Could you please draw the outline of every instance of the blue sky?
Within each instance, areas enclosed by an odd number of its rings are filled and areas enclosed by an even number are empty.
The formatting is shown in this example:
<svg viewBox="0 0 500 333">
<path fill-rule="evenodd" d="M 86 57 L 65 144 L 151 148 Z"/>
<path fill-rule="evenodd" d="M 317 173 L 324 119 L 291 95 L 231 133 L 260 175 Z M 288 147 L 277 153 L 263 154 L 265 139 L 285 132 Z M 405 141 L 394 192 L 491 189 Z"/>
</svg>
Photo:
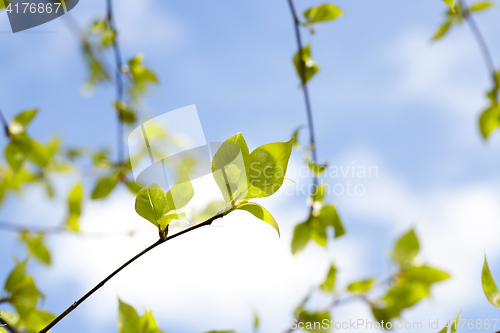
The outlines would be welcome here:
<svg viewBox="0 0 500 333">
<path fill-rule="evenodd" d="M 171 288 L 160 301 L 155 291 L 138 287 L 147 278 L 132 270 L 66 319 L 55 332 L 107 332 L 116 330 L 116 296 L 124 297 L 137 308 L 151 308 L 158 315 L 161 326 L 173 333 L 229 328 L 249 333 L 253 308 L 262 312 L 263 332 L 285 330 L 294 302 L 323 277 L 331 259 L 344 269 L 339 284 L 358 278 L 387 274 L 387 254 L 396 237 L 413 226 L 422 240 L 423 258 L 453 274 L 453 280 L 435 287 L 431 299 L 404 314 L 405 319 L 451 318 L 462 308 L 465 319 L 498 318 L 498 310 L 487 302 L 481 291 L 479 276 L 485 249 L 494 275 L 500 279 L 498 233 L 500 227 L 499 190 L 500 134 L 493 135 L 487 143 L 481 139 L 476 120 L 487 102 L 483 96 L 490 83 L 478 48 L 465 26 L 452 29 L 446 40 L 431 44 L 431 37 L 442 20 L 446 7 L 440 0 L 364 2 L 342 1 L 335 2 L 346 14 L 333 23 L 319 26 L 314 37 L 303 31 L 304 41 L 312 43 L 312 57 L 322 68 L 310 84 L 319 159 L 340 167 L 377 165 L 380 176 L 358 180 L 366 189 L 365 196 L 332 196 L 349 233 L 325 251 L 310 245 L 300 257 L 292 258 L 288 249 L 293 225 L 306 215 L 305 197 L 280 195 L 268 202 L 284 233 L 279 241 L 268 229 L 250 230 L 252 221 L 240 215 L 225 227 L 205 232 L 221 242 L 205 255 L 195 251 L 183 261 L 174 257 L 165 272 L 147 265 L 154 265 L 155 254 L 137 266 L 163 275 Z M 296 127 L 306 123 L 303 99 L 291 60 L 296 48 L 292 22 L 286 1 L 229 2 L 225 1 L 202 2 L 116 1 L 116 20 L 125 59 L 144 52 L 146 64 L 156 71 L 162 83 L 146 96 L 143 108 L 152 116 L 195 103 L 208 141 L 220 141 L 238 132 L 243 132 L 252 149 L 264 143 L 287 140 Z M 81 93 L 86 74 L 78 43 L 59 19 L 25 33 L 11 34 L 6 13 L 0 12 L 0 107 L 9 119 L 21 110 L 33 107 L 41 109 L 30 130 L 33 136 L 44 141 L 57 132 L 68 146 L 84 144 L 91 147 L 108 146 L 112 151 L 115 145 L 114 86 L 98 87 L 91 97 Z M 34 263 L 31 267 L 47 296 L 46 307 L 58 313 L 108 272 L 155 237 L 148 228 L 145 235 L 107 242 L 53 238 L 54 265 L 48 269 Z M 64 203 L 46 202 L 39 189 L 31 189 L 20 199 L 11 196 L 0 209 L 2 219 L 29 223 L 54 224 L 64 218 Z M 133 214 L 133 197 L 119 191 L 106 202 L 87 202 L 84 218 L 90 230 L 142 224 Z M 495 59 L 500 56 L 498 7 L 476 18 Z M 14 235 L 2 233 L 0 274 L 4 277 L 13 265 L 9 254 L 24 254 Z M 82 25 L 104 14 L 104 1 L 84 0 L 71 12 Z M 360 303 L 340 309 L 335 318 L 343 319 L 370 314 Z M 65 195 L 74 178 L 57 179 L 59 193 Z M 208 261 L 217 266 L 226 278 L 200 268 Z M 199 281 L 188 274 L 210 275 L 207 284 L 192 288 Z M 318 2 L 296 0 L 300 12 Z M 293 153 L 292 165 L 301 166 L 300 153 Z M 185 250 L 185 244 L 175 244 L 171 252 Z M 204 245 L 202 236 L 191 236 L 190 240 Z M 257 236 L 259 249 L 248 238 L 249 234 Z M 255 287 L 237 284 L 246 279 Z M 233 246 L 232 254 L 227 254 L 227 246 Z M 333 184 L 346 180 L 328 179 Z M 223 257 L 212 262 L 215 253 Z M 105 250 L 108 260 L 98 253 Z M 95 257 L 104 261 L 96 265 Z"/>
</svg>

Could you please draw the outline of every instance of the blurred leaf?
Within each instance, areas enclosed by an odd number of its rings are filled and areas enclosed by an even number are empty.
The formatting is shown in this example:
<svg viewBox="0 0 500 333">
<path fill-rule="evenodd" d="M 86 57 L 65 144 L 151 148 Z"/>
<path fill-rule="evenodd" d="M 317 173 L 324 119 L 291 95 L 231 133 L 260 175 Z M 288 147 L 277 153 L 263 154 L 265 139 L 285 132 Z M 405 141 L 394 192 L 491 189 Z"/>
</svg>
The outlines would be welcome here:
<svg viewBox="0 0 500 333">
<path fill-rule="evenodd" d="M 204 210 L 199 213 L 197 219 L 200 221 L 204 221 L 216 215 L 223 210 L 225 206 L 225 202 L 221 200 L 214 200 L 207 205 Z"/>
<path fill-rule="evenodd" d="M 293 59 L 298 76 L 302 79 L 302 81 L 307 83 L 320 69 L 318 65 L 311 59 L 310 54 L 310 45 L 308 44 L 302 48 L 302 62 L 305 67 L 305 78 L 303 77 L 302 70 L 302 66 L 300 62 L 300 52 L 296 53 Z"/>
<path fill-rule="evenodd" d="M 25 230 L 21 234 L 21 241 L 27 246 L 29 253 L 42 263 L 48 265 L 51 263 L 51 257 L 49 252 L 44 243 L 44 235 L 40 234 L 41 235 L 34 235 L 28 234 Z"/>
<path fill-rule="evenodd" d="M 312 239 L 319 245 L 323 247 L 326 247 L 327 242 L 327 238 L 326 227 L 316 218 L 312 217 L 309 219 L 310 229 L 311 233 L 310 234 L 311 239 Z"/>
<path fill-rule="evenodd" d="M 248 202 L 243 204 L 236 206 L 236 209 L 243 210 L 244 210 L 250 213 L 256 217 L 269 224 L 277 231 L 280 237 L 280 233 L 278 225 L 273 217 L 265 208 L 260 205 L 256 203 L 250 202 Z"/>
<path fill-rule="evenodd" d="M 22 262 L 18 262 L 13 270 L 8 276 L 4 290 L 9 293 L 12 300 L 10 302 L 16 309 L 19 315 L 23 320 L 27 318 L 29 314 L 35 307 L 41 294 L 36 287 L 32 277 L 26 275 L 27 260 Z"/>
<path fill-rule="evenodd" d="M 387 293 L 383 299 L 387 303 L 387 308 L 391 309 L 399 315 L 399 311 L 403 309 L 411 307 L 425 297 L 429 295 L 429 287 L 424 283 L 416 281 L 412 281 L 402 280 L 397 284 Z"/>
<path fill-rule="evenodd" d="M 295 149 L 299 150 L 302 148 L 300 144 L 299 143 L 299 134 L 300 130 L 305 126 L 301 125 L 295 130 L 292 136 L 292 143 Z"/>
<path fill-rule="evenodd" d="M 495 282 L 491 274 L 487 261 L 486 257 L 485 255 L 485 259 L 482 271 L 482 284 L 484 292 L 489 302 L 500 309 L 500 294 L 497 287 Z"/>
<path fill-rule="evenodd" d="M 486 139 L 493 130 L 500 126 L 500 103 L 485 110 L 480 116 L 479 123 L 482 135 Z"/>
<path fill-rule="evenodd" d="M 461 311 L 460 311 L 457 316 L 455 320 L 452 324 L 450 328 L 450 332 L 452 333 L 456 333 L 457 331 L 457 327 L 459 323 L 460 319 Z"/>
<path fill-rule="evenodd" d="M 112 175 L 101 178 L 97 183 L 92 193 L 91 199 L 101 199 L 107 197 L 113 190 L 117 184 L 119 180 L 117 175 L 116 174 L 112 174 Z"/>
<path fill-rule="evenodd" d="M 51 313 L 47 311 L 38 309 L 33 309 L 35 310 L 30 311 L 27 317 L 22 321 L 27 327 L 27 333 L 33 333 L 37 332 L 42 329 L 57 317 Z"/>
<path fill-rule="evenodd" d="M 138 194 L 143 187 L 139 185 L 135 182 L 134 181 L 130 181 L 126 183 L 126 184 L 129 190 L 134 194 Z"/>
<path fill-rule="evenodd" d="M 69 194 L 68 199 L 68 219 L 66 220 L 66 224 L 72 231 L 79 232 L 79 218 L 81 214 L 81 208 L 83 192 L 82 189 L 82 184 L 78 183 L 72 190 Z"/>
<path fill-rule="evenodd" d="M 306 311 L 302 309 L 299 313 L 297 321 L 304 323 L 304 329 L 309 332 L 318 333 L 329 332 L 330 330 L 322 327 L 321 323 L 325 320 L 330 322 L 331 318 L 330 314 L 326 312 L 319 312 L 315 313 Z M 319 323 L 320 324 L 315 326 L 315 323 Z"/>
<path fill-rule="evenodd" d="M 393 257 L 400 266 L 403 267 L 411 266 L 415 257 L 419 251 L 419 245 L 418 240 L 413 230 L 412 230 L 401 237 L 395 245 L 393 252 Z"/>
<path fill-rule="evenodd" d="M 373 283 L 375 280 L 373 277 L 372 279 L 364 280 L 351 283 L 347 288 L 347 290 L 352 292 L 355 293 L 364 293 L 370 289 L 373 285 Z"/>
<path fill-rule="evenodd" d="M 443 0 L 450 8 L 453 13 L 454 10 L 454 0 Z"/>
<path fill-rule="evenodd" d="M 293 254 L 297 254 L 303 250 L 309 241 L 311 236 L 311 230 L 310 223 L 306 221 L 297 225 L 294 230 L 294 232 L 291 245 L 292 251 Z"/>
<path fill-rule="evenodd" d="M 255 149 L 249 156 L 247 160 L 248 180 L 249 185 L 247 199 L 265 197 L 272 195 L 282 186 L 293 145 L 293 140 L 286 142 L 279 142 L 266 144 Z"/>
<path fill-rule="evenodd" d="M 119 118 L 122 122 L 130 125 L 135 123 L 136 121 L 136 117 L 135 110 L 128 104 L 124 102 L 120 101 L 115 101 L 114 104 L 115 108 L 118 112 Z"/>
<path fill-rule="evenodd" d="M 24 153 L 21 145 L 19 144 L 14 140 L 12 140 L 7 145 L 5 149 L 5 156 L 9 164 L 14 172 L 16 172 L 20 169 L 25 158 L 25 154 Z"/>
<path fill-rule="evenodd" d="M 109 158 L 109 152 L 105 149 L 95 152 L 92 157 L 93 161 L 93 163 L 96 167 L 105 168 L 109 168 L 113 164 Z"/>
<path fill-rule="evenodd" d="M 35 109 L 30 109 L 25 111 L 24 111 L 16 115 L 9 126 L 9 133 L 10 133 L 15 136 L 18 135 L 23 134 L 26 132 L 26 128 L 32 120 L 39 110 Z"/>
<path fill-rule="evenodd" d="M 319 165 L 315 163 L 312 161 L 307 161 L 307 163 L 309 167 L 313 172 L 316 175 L 314 176 L 318 176 L 320 175 L 326 170 L 327 166 L 327 164 L 323 164 Z"/>
<path fill-rule="evenodd" d="M 320 289 L 328 293 L 332 293 L 333 292 L 335 287 L 336 273 L 337 271 L 334 265 L 332 264 L 329 270 L 326 278 L 324 282 L 320 285 Z"/>
<path fill-rule="evenodd" d="M 116 32 L 112 29 L 107 20 L 95 20 L 92 24 L 90 29 L 92 33 L 96 34 L 98 36 L 100 45 L 103 49 L 113 44 L 114 41 L 116 36 Z"/>
<path fill-rule="evenodd" d="M 469 10 L 473 12 L 474 11 L 482 11 L 490 8 L 494 5 L 493 4 L 492 2 L 476 2 L 470 6 Z"/>
<path fill-rule="evenodd" d="M 118 333 L 136 333 L 140 332 L 139 329 L 139 317 L 135 309 L 131 306 L 119 300 L 118 328 Z"/>
<path fill-rule="evenodd" d="M 132 80 L 131 84 L 129 88 L 129 92 L 133 99 L 137 101 L 141 95 L 145 93 L 151 84 L 158 84 L 159 82 L 156 74 L 142 64 L 144 56 L 140 54 L 135 57 L 129 60 L 129 68 L 126 70 L 131 74 Z"/>
<path fill-rule="evenodd" d="M 322 5 L 315 7 L 309 9 L 304 12 L 304 16 L 308 23 L 324 22 L 334 20 L 342 14 L 342 10 L 341 10 L 332 4 L 322 4 Z"/>
<path fill-rule="evenodd" d="M 441 25 L 438 29 L 433 37 L 433 40 L 435 40 L 439 39 L 445 35 L 449 30 L 449 29 L 451 26 L 452 22 L 451 21 L 447 21 Z"/>
<path fill-rule="evenodd" d="M 343 225 L 334 206 L 332 205 L 327 205 L 322 208 L 318 216 L 316 217 L 320 222 L 324 226 L 332 226 L 334 229 L 334 237 L 337 238 L 345 234 L 345 230 Z"/>
<path fill-rule="evenodd" d="M 430 286 L 431 284 L 439 282 L 451 278 L 448 274 L 435 268 L 427 266 L 415 266 L 406 270 L 402 273 L 405 278 L 409 280 L 414 280 L 422 282 Z"/>
</svg>

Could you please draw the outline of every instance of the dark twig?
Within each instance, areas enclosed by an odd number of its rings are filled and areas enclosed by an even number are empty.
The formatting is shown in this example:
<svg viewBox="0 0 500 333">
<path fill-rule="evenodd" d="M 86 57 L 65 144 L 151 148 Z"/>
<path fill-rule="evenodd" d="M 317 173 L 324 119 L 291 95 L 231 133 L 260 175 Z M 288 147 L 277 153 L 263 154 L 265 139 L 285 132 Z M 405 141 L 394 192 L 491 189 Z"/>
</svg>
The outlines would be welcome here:
<svg viewBox="0 0 500 333">
<path fill-rule="evenodd" d="M 299 63 L 301 75 L 299 75 L 301 80 L 305 103 L 308 122 L 309 134 L 310 137 L 311 155 L 312 162 L 316 164 L 318 163 L 315 142 L 314 126 L 313 121 L 312 111 L 308 89 L 306 77 L 306 70 L 305 63 L 303 59 L 303 49 L 300 32 L 300 23 L 292 0 L 288 0 L 289 6 L 293 17 L 296 39 L 298 49 L 299 59 Z M 317 191 L 315 189 L 318 183 L 317 177 L 313 174 L 313 181 L 314 187 L 313 191 Z M 311 212 L 313 208 L 311 205 Z"/>
<path fill-rule="evenodd" d="M 116 98 L 117 102 L 123 102 L 123 92 L 124 94 L 122 75 L 122 60 L 121 53 L 118 41 L 118 36 L 117 31 L 114 20 L 113 11 L 112 0 L 107 0 L 107 20 L 110 27 L 115 33 L 113 40 L 113 49 L 115 58 L 116 66 Z M 124 144 L 123 140 L 124 130 L 124 126 L 119 114 L 117 114 L 118 120 L 118 148 L 118 159 L 119 163 L 122 163 L 124 159 Z"/>
<path fill-rule="evenodd" d="M 0 108 L 0 120 L 5 132 L 6 137 L 10 137 L 9 126 L 9 124 L 5 117 L 3 113 Z"/>
<path fill-rule="evenodd" d="M 193 226 L 175 234 L 164 239 L 160 239 L 150 246 L 132 258 L 113 272 L 87 293 L 81 298 L 75 302 L 61 314 L 50 323 L 44 328 L 36 333 L 45 333 L 75 309 L 83 302 L 94 293 L 101 288 L 104 284 L 129 265 L 136 260 L 148 252 L 160 245 L 172 239 L 189 232 L 204 226 L 211 225 L 213 221 L 224 216 L 223 214 L 218 214 L 207 220 L 199 224 Z"/>
<path fill-rule="evenodd" d="M 9 331 L 9 332 L 14 333 L 20 333 L 20 331 L 18 329 L 11 325 L 4 319 L 0 317 L 0 326 L 1 326 Z"/>
</svg>

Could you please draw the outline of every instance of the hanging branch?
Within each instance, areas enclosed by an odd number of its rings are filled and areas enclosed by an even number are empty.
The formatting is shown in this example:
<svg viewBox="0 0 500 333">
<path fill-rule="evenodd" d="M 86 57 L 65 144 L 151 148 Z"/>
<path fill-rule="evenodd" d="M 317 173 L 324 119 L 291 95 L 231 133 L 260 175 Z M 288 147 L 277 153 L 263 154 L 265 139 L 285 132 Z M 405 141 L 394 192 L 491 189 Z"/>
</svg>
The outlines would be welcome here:
<svg viewBox="0 0 500 333">
<path fill-rule="evenodd" d="M 3 113 L 0 108 L 0 120 L 5 132 L 6 137 L 10 137 L 9 126 L 9 124 L 6 119 Z"/>
<path fill-rule="evenodd" d="M 124 98 L 123 99 L 124 88 L 123 90 L 122 69 L 122 60 L 121 53 L 118 41 L 117 30 L 115 25 L 113 11 L 112 0 L 106 0 L 107 8 L 107 20 L 110 27 L 115 33 L 113 40 L 113 50 L 115 58 L 116 66 L 115 85 L 116 83 L 116 98 L 117 102 L 122 102 Z M 118 142 L 118 147 L 117 145 L 118 153 L 118 163 L 124 163 L 124 143 L 123 139 L 124 133 L 124 125 L 120 118 L 120 114 L 117 114 L 118 126 L 117 130 Z"/>
<path fill-rule="evenodd" d="M 299 64 L 301 73 L 300 77 L 303 91 L 308 122 L 310 140 L 311 154 L 312 160 L 314 164 L 318 164 L 317 157 L 315 142 L 314 126 L 313 121 L 312 111 L 308 89 L 306 77 L 306 68 L 305 63 L 303 59 L 303 47 L 301 39 L 300 30 L 300 23 L 292 0 L 288 0 L 288 2 L 292 15 L 294 23 L 295 32 L 297 44 L 299 57 Z M 313 175 L 313 180 L 314 188 L 317 186 L 318 182 L 316 175 Z M 311 205 L 311 212 L 313 208 Z"/>
</svg>

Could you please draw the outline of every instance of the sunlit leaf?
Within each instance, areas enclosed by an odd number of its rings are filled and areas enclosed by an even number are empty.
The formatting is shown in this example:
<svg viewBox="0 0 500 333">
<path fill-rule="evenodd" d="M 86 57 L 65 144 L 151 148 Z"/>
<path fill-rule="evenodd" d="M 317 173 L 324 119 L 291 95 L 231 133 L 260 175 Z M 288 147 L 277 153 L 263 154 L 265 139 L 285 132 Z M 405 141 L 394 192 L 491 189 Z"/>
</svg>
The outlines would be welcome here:
<svg viewBox="0 0 500 333">
<path fill-rule="evenodd" d="M 114 101 L 114 106 L 118 113 L 119 117 L 119 118 L 122 122 L 130 125 L 135 123 L 136 121 L 136 116 L 135 111 L 131 106 L 130 104 L 120 101 Z"/>
<path fill-rule="evenodd" d="M 117 175 L 113 174 L 112 175 L 101 178 L 97 183 L 92 193 L 91 199 L 101 199 L 107 197 L 113 190 L 117 184 L 119 180 Z"/>
<path fill-rule="evenodd" d="M 334 265 L 332 264 L 329 270 L 326 278 L 324 282 L 320 285 L 320 289 L 324 291 L 329 293 L 333 292 L 335 287 L 336 273 L 337 271 Z"/>
<path fill-rule="evenodd" d="M 493 4 L 492 2 L 477 2 L 473 4 L 472 4 L 469 9 L 471 11 L 482 11 L 490 8 L 494 5 Z"/>
<path fill-rule="evenodd" d="M 371 278 L 373 279 L 364 280 L 351 283 L 347 288 L 347 290 L 352 292 L 355 293 L 364 293 L 370 289 L 373 285 L 375 279 Z"/>
<path fill-rule="evenodd" d="M 131 306 L 119 300 L 118 326 L 118 333 L 136 333 L 140 332 L 139 329 L 139 317 L 135 309 Z"/>
<path fill-rule="evenodd" d="M 72 190 L 69 194 L 68 199 L 68 219 L 66 220 L 66 224 L 72 231 L 79 232 L 79 218 L 81 214 L 81 208 L 82 198 L 83 192 L 81 183 L 78 183 Z"/>
<path fill-rule="evenodd" d="M 334 20 L 342 14 L 342 10 L 332 4 L 322 4 L 322 5 L 315 7 L 309 9 L 304 12 L 304 16 L 308 23 L 324 22 Z"/>
<path fill-rule="evenodd" d="M 479 122 L 480 129 L 482 134 L 485 139 L 489 136 L 491 132 L 499 126 L 500 126 L 500 104 L 491 107 L 487 109 L 482 113 L 480 117 Z"/>
<path fill-rule="evenodd" d="M 256 203 L 250 202 L 248 202 L 237 206 L 236 205 L 236 209 L 243 210 L 244 210 L 250 213 L 256 217 L 269 224 L 278 232 L 278 236 L 280 233 L 278 225 L 273 217 L 265 208 L 260 205 Z"/>
<path fill-rule="evenodd" d="M 419 251 L 419 243 L 417 238 L 413 230 L 411 230 L 406 234 L 401 237 L 397 242 L 394 247 L 393 253 L 393 257 L 396 261 L 402 267 L 406 267 L 412 264 L 415 257 Z"/>
<path fill-rule="evenodd" d="M 311 236 L 311 227 L 309 222 L 304 222 L 299 224 L 295 227 L 291 245 L 292 252 L 293 254 L 297 254 L 303 250 L 309 241 Z"/>
<path fill-rule="evenodd" d="M 482 271 L 482 286 L 485 294 L 489 302 L 500 309 L 500 294 L 497 287 L 495 282 L 491 274 L 487 261 L 486 257 L 485 255 L 485 259 Z"/>
<path fill-rule="evenodd" d="M 25 230 L 21 234 L 21 241 L 25 243 L 31 255 L 42 263 L 48 265 L 51 263 L 51 257 L 49 252 L 47 248 L 44 243 L 44 235 L 40 234 L 38 235 L 34 235 L 28 234 Z"/>
<path fill-rule="evenodd" d="M 135 207 L 136 212 L 142 217 L 146 219 L 152 223 L 156 226 L 158 226 L 158 222 L 167 212 L 167 198 L 164 191 L 160 186 L 156 184 L 152 184 L 145 188 L 140 191 L 136 198 Z"/>
<path fill-rule="evenodd" d="M 442 37 L 448 32 L 450 27 L 451 27 L 452 22 L 451 21 L 447 21 L 441 25 L 438 29 L 433 37 L 434 40 L 440 39 Z"/>
<path fill-rule="evenodd" d="M 311 59 L 310 52 L 310 45 L 308 44 L 302 48 L 302 61 L 304 68 L 302 66 L 300 60 L 300 52 L 297 52 L 294 57 L 293 60 L 298 76 L 302 79 L 302 81 L 307 83 L 320 69 L 318 65 Z M 305 68 L 305 78 L 303 75 L 303 71 Z"/>
</svg>

